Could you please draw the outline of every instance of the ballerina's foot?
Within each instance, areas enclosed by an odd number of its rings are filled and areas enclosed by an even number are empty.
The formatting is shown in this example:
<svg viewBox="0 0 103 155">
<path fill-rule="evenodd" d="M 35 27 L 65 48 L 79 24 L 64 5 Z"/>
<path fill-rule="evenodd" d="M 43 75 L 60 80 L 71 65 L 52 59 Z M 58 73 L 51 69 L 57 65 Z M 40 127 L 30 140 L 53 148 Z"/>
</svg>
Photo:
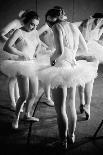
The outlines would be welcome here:
<svg viewBox="0 0 103 155">
<path fill-rule="evenodd" d="M 24 112 L 24 107 L 22 106 L 20 110 L 20 112 Z"/>
<path fill-rule="evenodd" d="M 24 116 L 24 120 L 26 121 L 30 121 L 39 122 L 39 118 L 34 117 L 30 116 Z"/>
<path fill-rule="evenodd" d="M 16 109 L 16 105 L 12 105 L 11 103 L 11 110 L 15 111 Z"/>
<path fill-rule="evenodd" d="M 23 108 L 22 109 L 21 107 L 20 112 L 23 112 Z"/>
<path fill-rule="evenodd" d="M 71 135 L 73 136 L 67 136 L 68 145 L 69 144 L 74 144 L 75 142 L 75 135 Z"/>
<path fill-rule="evenodd" d="M 18 122 L 14 121 L 13 120 L 12 125 L 13 129 L 18 129 Z"/>
<path fill-rule="evenodd" d="M 52 106 L 53 107 L 54 106 L 54 102 L 50 99 L 47 99 L 46 103 L 48 106 Z"/>
<path fill-rule="evenodd" d="M 90 107 L 88 106 L 89 107 L 85 106 L 83 108 L 85 113 L 86 119 L 87 120 L 91 119 L 90 118 Z"/>
</svg>

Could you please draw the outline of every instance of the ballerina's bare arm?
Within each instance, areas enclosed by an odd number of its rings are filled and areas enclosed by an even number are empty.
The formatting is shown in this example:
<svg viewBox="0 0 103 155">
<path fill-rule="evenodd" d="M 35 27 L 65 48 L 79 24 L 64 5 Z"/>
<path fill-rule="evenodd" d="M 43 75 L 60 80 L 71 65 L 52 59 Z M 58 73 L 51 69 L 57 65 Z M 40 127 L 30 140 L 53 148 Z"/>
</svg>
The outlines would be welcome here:
<svg viewBox="0 0 103 155">
<path fill-rule="evenodd" d="M 41 44 L 42 44 L 40 39 L 39 36 L 38 31 L 34 32 L 36 33 L 35 36 L 36 34 L 36 39 L 38 43 L 36 47 L 36 49 L 33 57 L 36 57 L 39 52 L 40 52 L 41 48 Z"/>
<path fill-rule="evenodd" d="M 46 31 L 48 31 L 50 29 L 48 25 L 46 24 L 45 24 L 39 29 L 38 30 L 39 36 Z"/>
<path fill-rule="evenodd" d="M 77 21 L 79 22 L 73 22 L 72 24 L 77 26 L 78 27 L 81 25 L 82 21 Z"/>
<path fill-rule="evenodd" d="M 22 30 L 19 29 L 15 30 L 15 31 L 12 35 L 6 42 L 3 49 L 7 52 L 13 54 L 18 55 L 19 58 L 19 56 L 23 57 L 24 56 L 25 57 L 24 53 L 16 49 L 14 46 L 17 40 L 17 39 L 21 38 L 21 31 Z"/>
<path fill-rule="evenodd" d="M 99 32 L 98 36 L 99 34 L 99 40 L 101 36 L 102 36 L 103 32 L 103 27 L 101 28 L 100 28 Z"/>
<path fill-rule="evenodd" d="M 61 29 L 58 25 L 54 25 L 52 31 L 53 29 L 54 35 L 54 39 L 56 47 L 56 49 L 52 56 L 51 55 L 50 61 L 51 59 L 51 65 L 52 63 L 52 62 L 56 60 L 57 58 L 61 56 L 64 51 L 63 40 L 63 35 Z"/>
<path fill-rule="evenodd" d="M 88 53 L 88 48 L 85 40 L 81 32 L 79 32 L 79 44 L 82 49 L 82 51 Z"/>
<path fill-rule="evenodd" d="M 13 29 L 17 29 L 19 27 L 20 23 L 21 22 L 17 19 L 16 19 L 12 21 L 3 28 L 0 33 L 1 37 L 4 41 L 7 41 L 8 39 L 8 37 L 6 37 L 7 32 L 8 33 Z"/>
</svg>

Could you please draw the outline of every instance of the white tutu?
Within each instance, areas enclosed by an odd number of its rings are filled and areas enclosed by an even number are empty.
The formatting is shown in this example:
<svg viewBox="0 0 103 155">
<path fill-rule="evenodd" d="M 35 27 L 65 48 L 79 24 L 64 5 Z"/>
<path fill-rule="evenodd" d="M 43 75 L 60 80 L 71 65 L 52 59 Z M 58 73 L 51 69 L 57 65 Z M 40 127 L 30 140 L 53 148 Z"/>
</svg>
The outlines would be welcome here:
<svg viewBox="0 0 103 155">
<path fill-rule="evenodd" d="M 38 74 L 38 71 L 48 66 L 50 66 L 50 60 L 48 56 L 44 55 L 45 56 L 40 56 L 39 58 L 27 61 L 23 61 L 7 60 L 1 60 L 0 65 L 0 71 L 4 74 L 9 77 L 16 77 L 18 75 L 22 75 L 28 77 L 33 76 L 33 77 Z"/>
<path fill-rule="evenodd" d="M 84 83 L 90 82 L 90 81 L 95 79 L 97 75 L 98 63 L 96 61 L 92 62 L 88 62 L 84 60 L 80 60 L 78 61 L 77 61 L 76 65 L 72 66 L 69 62 L 65 61 L 61 61 L 63 62 L 61 64 L 57 64 L 54 66 L 41 70 L 38 74 L 39 80 L 41 80 L 44 85 L 46 85 L 50 84 L 52 88 L 60 86 L 65 86 L 70 87 L 80 85 L 84 86 L 86 84 Z"/>
<path fill-rule="evenodd" d="M 91 41 L 87 43 L 88 49 L 88 53 L 83 53 L 83 51 L 78 50 L 77 55 L 78 56 L 92 56 L 96 58 L 99 62 L 99 63 L 103 63 L 103 46 L 101 45 L 96 41 Z"/>
</svg>

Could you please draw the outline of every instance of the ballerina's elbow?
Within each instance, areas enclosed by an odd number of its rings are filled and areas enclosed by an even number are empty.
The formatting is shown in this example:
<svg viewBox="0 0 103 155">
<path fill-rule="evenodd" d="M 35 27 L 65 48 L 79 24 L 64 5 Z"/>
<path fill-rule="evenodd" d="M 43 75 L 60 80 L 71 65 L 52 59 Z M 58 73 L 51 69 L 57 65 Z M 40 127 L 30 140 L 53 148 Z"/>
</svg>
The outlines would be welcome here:
<svg viewBox="0 0 103 155">
<path fill-rule="evenodd" d="M 6 43 L 3 48 L 3 50 L 7 52 L 11 50 L 9 49 L 11 49 L 9 44 L 7 43 Z"/>
</svg>

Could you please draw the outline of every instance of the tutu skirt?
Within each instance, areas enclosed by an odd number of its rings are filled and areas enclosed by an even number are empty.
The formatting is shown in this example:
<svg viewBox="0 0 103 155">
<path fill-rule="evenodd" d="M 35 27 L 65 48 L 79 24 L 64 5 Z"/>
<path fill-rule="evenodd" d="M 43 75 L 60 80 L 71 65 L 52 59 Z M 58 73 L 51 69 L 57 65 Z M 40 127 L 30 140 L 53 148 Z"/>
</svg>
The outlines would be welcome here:
<svg viewBox="0 0 103 155">
<path fill-rule="evenodd" d="M 28 77 L 33 76 L 33 77 L 37 75 L 39 70 L 43 69 L 49 66 L 50 66 L 50 58 L 48 56 L 44 55 L 45 56 L 40 56 L 39 58 L 31 60 L 25 61 L 21 61 L 17 60 L 19 61 L 11 60 L 1 60 L 0 63 L 0 71 L 4 74 L 9 77 L 16 77 L 18 75 L 22 75 Z"/>
<path fill-rule="evenodd" d="M 88 62 L 84 60 L 81 60 L 77 61 L 75 65 L 73 66 L 68 62 L 64 60 L 65 61 L 59 62 L 61 63 L 56 63 L 55 66 L 52 66 L 41 70 L 38 74 L 39 79 L 44 85 L 48 85 L 50 84 L 52 88 L 59 87 L 57 86 L 62 86 L 62 87 L 64 86 L 71 87 L 75 86 L 80 85 L 84 86 L 85 84 L 86 83 L 87 83 L 95 79 L 97 75 L 98 63 L 96 61 L 92 62 Z"/>
<path fill-rule="evenodd" d="M 82 60 L 77 61 L 75 65 L 73 65 L 69 62 L 65 60 L 59 61 L 61 62 L 56 62 L 55 66 L 51 66 L 50 63 L 50 57 L 47 55 L 42 55 L 37 58 L 33 60 L 25 61 L 6 60 L 1 60 L 0 63 L 0 71 L 4 74 L 9 77 L 15 77 L 18 75 L 22 75 L 28 77 L 33 77 L 38 76 L 39 80 L 41 81 L 43 85 L 51 85 L 52 89 L 53 88 L 60 86 L 64 86 L 71 87 L 75 86 L 80 85 L 84 86 L 85 84 L 86 83 L 91 81 L 95 79 L 97 75 L 98 64 L 97 61 L 89 62 Z"/>
<path fill-rule="evenodd" d="M 103 63 L 103 46 L 96 41 L 90 41 L 87 43 L 88 49 L 88 53 L 83 53 L 83 51 L 78 50 L 77 55 L 78 56 L 92 56 L 96 58 L 99 62 L 99 63 Z"/>
</svg>

